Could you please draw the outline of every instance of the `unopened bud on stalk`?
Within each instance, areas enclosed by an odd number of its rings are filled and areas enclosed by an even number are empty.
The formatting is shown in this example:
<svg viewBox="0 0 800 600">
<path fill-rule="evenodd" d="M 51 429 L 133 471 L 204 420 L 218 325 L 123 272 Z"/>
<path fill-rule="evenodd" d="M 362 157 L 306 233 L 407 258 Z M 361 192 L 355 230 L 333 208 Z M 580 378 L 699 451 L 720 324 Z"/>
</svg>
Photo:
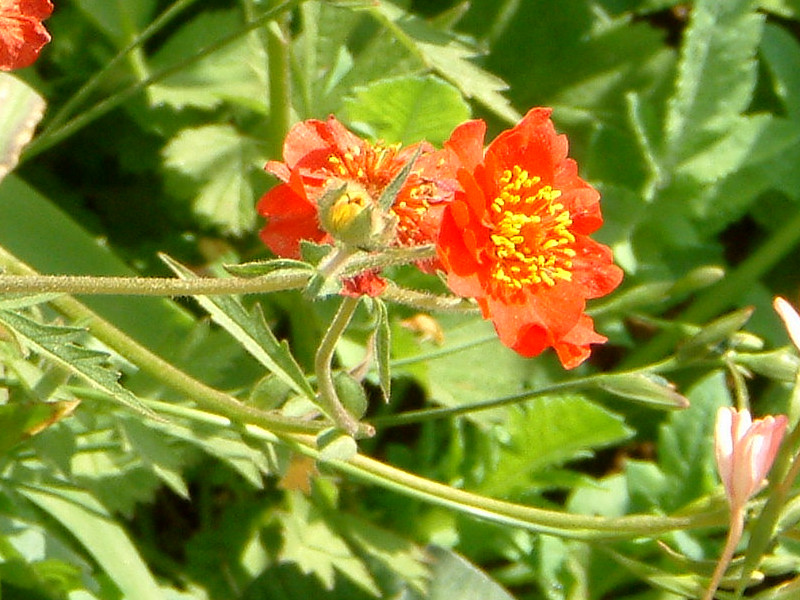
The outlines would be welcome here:
<svg viewBox="0 0 800 600">
<path fill-rule="evenodd" d="M 320 224 L 334 239 L 348 246 L 364 249 L 374 249 L 386 245 L 395 234 L 396 219 L 389 214 L 383 214 L 375 201 L 363 187 L 354 182 L 348 182 L 340 186 L 331 187 L 318 202 L 319 210 Z"/>
</svg>

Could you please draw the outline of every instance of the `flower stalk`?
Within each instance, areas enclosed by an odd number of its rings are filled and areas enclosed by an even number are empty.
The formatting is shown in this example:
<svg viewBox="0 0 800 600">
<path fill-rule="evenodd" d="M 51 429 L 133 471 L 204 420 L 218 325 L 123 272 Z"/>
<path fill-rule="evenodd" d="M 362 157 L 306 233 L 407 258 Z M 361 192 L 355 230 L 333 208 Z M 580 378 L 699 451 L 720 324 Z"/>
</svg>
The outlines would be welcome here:
<svg viewBox="0 0 800 600">
<path fill-rule="evenodd" d="M 315 372 L 317 380 L 318 390 L 317 400 L 320 407 L 327 416 L 340 428 L 353 437 L 372 437 L 376 432 L 371 425 L 359 422 L 350 415 L 338 398 L 333 379 L 332 364 L 336 345 L 350 322 L 360 302 L 360 298 L 344 297 L 333 319 L 320 344 L 315 357 Z"/>
</svg>

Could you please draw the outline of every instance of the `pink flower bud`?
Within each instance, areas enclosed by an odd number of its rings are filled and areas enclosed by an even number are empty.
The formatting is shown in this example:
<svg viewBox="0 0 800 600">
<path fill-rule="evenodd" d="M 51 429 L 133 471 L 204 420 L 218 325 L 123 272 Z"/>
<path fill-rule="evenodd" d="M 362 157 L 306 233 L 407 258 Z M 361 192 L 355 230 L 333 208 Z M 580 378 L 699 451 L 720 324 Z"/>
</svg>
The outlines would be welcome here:
<svg viewBox="0 0 800 600">
<path fill-rule="evenodd" d="M 742 509 L 750 497 L 757 492 L 773 463 L 787 426 L 787 417 L 783 415 L 771 416 L 753 421 L 748 410 L 738 411 L 729 407 L 723 407 L 718 410 L 715 431 L 715 450 L 718 469 L 732 510 Z"/>
<path fill-rule="evenodd" d="M 783 322 L 795 347 L 800 351 L 800 316 L 790 303 L 779 296 L 774 299 L 773 305 Z"/>
</svg>

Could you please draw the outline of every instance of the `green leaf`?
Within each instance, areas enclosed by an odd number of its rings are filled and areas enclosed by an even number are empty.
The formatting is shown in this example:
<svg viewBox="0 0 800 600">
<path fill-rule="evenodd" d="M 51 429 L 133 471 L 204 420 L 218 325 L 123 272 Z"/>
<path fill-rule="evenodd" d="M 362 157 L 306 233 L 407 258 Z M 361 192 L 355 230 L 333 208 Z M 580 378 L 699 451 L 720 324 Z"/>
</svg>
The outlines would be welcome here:
<svg viewBox="0 0 800 600">
<path fill-rule="evenodd" d="M 139 0 L 135 2 L 100 0 L 76 0 L 76 4 L 88 20 L 92 22 L 119 47 L 125 47 L 150 21 L 157 4 L 156 0 Z"/>
<path fill-rule="evenodd" d="M 226 125 L 209 125 L 198 128 L 185 129 L 170 141 L 163 150 L 164 164 L 167 171 L 167 189 L 176 196 L 190 200 L 193 211 L 202 223 L 217 227 L 225 234 L 241 235 L 254 227 L 256 219 L 254 201 L 259 192 L 254 187 L 254 177 L 260 177 L 261 167 L 266 161 L 259 143 L 238 133 L 233 127 Z M 266 188 L 266 175 L 262 186 Z"/>
<path fill-rule="evenodd" d="M 47 273 L 130 276 L 137 274 L 110 250 L 109 245 L 98 243 L 97 235 L 82 228 L 66 213 L 12 173 L 0 183 L 0 238 L 3 248 L 40 272 Z M 198 327 L 194 318 L 188 311 L 167 298 L 123 296 L 85 296 L 80 300 L 87 306 L 121 330 L 175 365 L 216 385 L 241 385 L 233 375 L 229 358 L 221 353 L 226 344 L 228 351 L 240 353 L 223 331 L 213 331 L 201 340 L 197 337 Z M 153 389 L 153 379 L 140 371 L 129 376 L 125 383 L 131 389 Z"/>
<path fill-rule="evenodd" d="M 459 555 L 449 550 L 434 546 L 428 550 L 434 560 L 430 588 L 426 597 L 430 600 L 449 600 L 473 598 L 483 600 L 515 600 L 512 596 L 482 570 Z"/>
<path fill-rule="evenodd" d="M 412 171 L 414 166 L 422 151 L 422 147 L 418 147 L 413 155 L 387 186 L 383 191 L 378 201 L 378 206 L 384 211 L 388 211 L 394 204 L 397 197 Z"/>
<path fill-rule="evenodd" d="M 594 449 L 612 445 L 630 438 L 634 432 L 626 425 L 621 417 L 578 395 L 534 397 L 510 411 L 510 415 L 505 428 L 508 438 L 494 459 L 495 467 L 488 472 L 479 489 L 482 493 L 492 496 L 508 496 L 529 486 L 536 473 L 578 457 L 590 456 Z"/>
<path fill-rule="evenodd" d="M 73 412 L 78 403 L 74 401 L 57 401 L 55 402 L 27 403 L 17 402 L 0 405 L 0 455 L 4 455 L 18 443 L 40 432 Z"/>
<path fill-rule="evenodd" d="M 45 100 L 30 87 L 15 77 L 7 73 L 0 73 L 0 181 L 16 165 L 20 154 L 25 145 L 31 140 L 36 126 L 42 118 L 45 107 Z"/>
<path fill-rule="evenodd" d="M 292 510 L 279 516 L 283 528 L 283 544 L 280 554 L 281 560 L 295 563 L 302 572 L 308 574 L 313 573 L 328 590 L 333 589 L 335 582 L 335 571 L 338 571 L 366 590 L 380 598 L 381 593 L 371 575 L 362 562 L 325 520 L 318 510 L 313 506 L 299 493 L 292 493 L 288 495 Z"/>
<path fill-rule="evenodd" d="M 260 305 L 256 305 L 252 312 L 248 312 L 234 296 L 195 296 L 196 300 L 212 316 L 213 320 L 227 331 L 255 358 L 299 394 L 314 401 L 315 395 L 302 370 L 294 359 L 285 341 L 280 343 L 266 324 Z M 191 271 L 165 255 L 161 255 L 165 263 L 182 279 L 192 279 L 197 278 Z"/>
<path fill-rule="evenodd" d="M 413 374 L 426 391 L 432 401 L 443 406 L 452 407 L 517 393 L 523 390 L 530 375 L 530 362 L 500 343 L 492 325 L 477 316 L 442 315 L 438 320 L 444 332 L 444 342 L 434 353 L 434 359 L 426 360 L 427 353 L 415 335 L 407 329 L 395 324 L 392 331 L 392 341 L 395 358 L 412 364 L 395 368 L 395 373 L 402 372 Z M 482 427 L 505 419 L 506 411 L 501 407 L 466 416 Z M 487 363 L 487 355 L 492 357 L 490 369 Z"/>
<path fill-rule="evenodd" d="M 128 600 L 156 600 L 163 597 L 158 585 L 125 531 L 92 496 L 83 491 L 75 489 L 25 485 L 19 485 L 15 490 L 52 516 L 62 526 L 69 530 L 100 566 Z"/>
<path fill-rule="evenodd" d="M 392 143 L 398 142 L 408 145 L 424 139 L 439 147 L 447 139 L 454 127 L 470 118 L 470 108 L 456 88 L 436 77 L 428 75 L 423 77 L 417 76 L 403 76 L 378 81 L 354 90 L 354 97 L 345 100 L 343 106 L 346 119 L 351 125 L 373 137 Z"/>
<path fill-rule="evenodd" d="M 337 511 L 328 515 L 337 530 L 350 544 L 355 546 L 371 559 L 368 563 L 371 573 L 380 580 L 384 570 L 390 572 L 394 581 L 402 582 L 402 586 L 424 594 L 431 574 L 427 564 L 428 557 L 426 552 L 404 537 L 396 533 L 379 527 L 367 520 L 342 511 Z M 375 569 L 375 563 L 379 564 L 382 569 Z"/>
<path fill-rule="evenodd" d="M 678 164 L 705 147 L 709 142 L 739 123 L 741 113 L 747 109 L 755 85 L 757 74 L 756 54 L 764 20 L 763 15 L 756 14 L 752 0 L 730 0 L 724 3 L 713 0 L 700 0 L 693 6 L 690 24 L 684 35 L 674 94 L 668 103 L 665 121 L 665 156 L 667 165 Z"/>
<path fill-rule="evenodd" d="M 448 33 L 435 29 L 417 17 L 404 11 L 390 2 L 384 1 L 368 10 L 378 21 L 385 25 L 398 40 L 415 54 L 429 68 L 454 85 L 468 98 L 473 98 L 506 121 L 516 123 L 521 117 L 500 92 L 508 88 L 507 84 L 498 77 L 480 68 L 469 60 L 478 55 L 478 51 L 471 48 Z"/>
<path fill-rule="evenodd" d="M 699 381 L 687 393 L 691 406 L 686 410 L 670 414 L 666 424 L 660 427 L 658 442 L 660 467 L 667 477 L 669 485 L 664 486 L 665 495 L 661 498 L 660 505 L 664 511 L 671 512 L 713 490 L 717 481 L 713 452 L 713 431 L 717 408 L 732 404 L 723 372 L 713 372 Z"/>
<path fill-rule="evenodd" d="M 250 37 L 243 36 L 198 61 L 182 68 L 161 82 L 147 88 L 152 106 L 167 104 L 178 110 L 190 106 L 208 110 L 215 108 L 225 101 L 234 101 L 263 112 L 268 103 L 267 96 L 266 57 L 260 45 L 251 43 Z M 153 56 L 151 65 L 154 70 L 175 65 L 196 55 L 199 41 L 205 47 L 244 27 L 240 15 L 236 10 L 200 12 L 195 18 L 171 35 Z"/>
<path fill-rule="evenodd" d="M 106 353 L 89 349 L 78 344 L 80 337 L 86 333 L 84 329 L 73 327 L 66 327 L 43 324 L 9 311 L 2 310 L 0 314 L 0 321 L 16 333 L 24 344 L 35 352 L 55 362 L 81 378 L 95 388 L 106 393 L 123 405 L 151 418 L 158 418 L 151 410 L 142 404 L 136 396 L 118 383 L 119 373 L 111 369 L 105 364 L 110 356 Z"/>
<path fill-rule="evenodd" d="M 176 494 L 185 499 L 189 499 L 189 490 L 180 473 L 183 462 L 180 452 L 171 439 L 157 428 L 152 428 L 137 420 L 129 419 L 122 419 L 121 424 L 125 439 L 141 460 Z"/>
</svg>

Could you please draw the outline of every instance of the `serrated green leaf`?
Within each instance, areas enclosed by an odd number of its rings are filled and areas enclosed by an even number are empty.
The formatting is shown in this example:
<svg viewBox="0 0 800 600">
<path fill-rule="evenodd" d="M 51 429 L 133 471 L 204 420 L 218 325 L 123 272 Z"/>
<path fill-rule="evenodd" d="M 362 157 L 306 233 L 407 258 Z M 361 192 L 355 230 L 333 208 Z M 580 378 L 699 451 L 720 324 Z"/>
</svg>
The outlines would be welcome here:
<svg viewBox="0 0 800 600">
<path fill-rule="evenodd" d="M 294 562 L 303 573 L 315 575 L 327 589 L 333 589 L 335 582 L 335 571 L 338 571 L 366 590 L 380 598 L 381 593 L 371 575 L 362 562 L 324 519 L 320 512 L 298 493 L 293 493 L 288 496 L 291 503 L 291 512 L 282 514 L 279 518 L 283 526 L 283 544 L 280 554 L 280 560 Z"/>
<path fill-rule="evenodd" d="M 263 365 L 282 380 L 299 394 L 313 401 L 315 397 L 314 392 L 290 351 L 285 341 L 280 343 L 266 324 L 260 305 L 256 305 L 252 312 L 248 312 L 234 296 L 195 296 L 196 300 L 211 315 L 212 319 L 232 335 L 252 355 Z M 197 277 L 190 271 L 166 255 L 162 255 L 162 259 L 181 279 L 193 279 Z"/>
<path fill-rule="evenodd" d="M 618 415 L 580 396 L 573 395 L 534 397 L 511 412 L 505 429 L 508 433 L 508 442 L 504 444 L 496 461 L 496 467 L 489 472 L 480 487 L 481 492 L 491 496 L 496 495 L 507 496 L 530 485 L 530 481 L 537 471 L 560 465 L 565 461 L 590 454 L 595 449 L 621 442 L 631 437 L 634 433 Z"/>
<path fill-rule="evenodd" d="M 387 308 L 384 302 L 377 298 L 373 300 L 377 313 L 377 320 L 374 334 L 375 352 L 375 359 L 377 366 L 379 381 L 383 397 L 385 402 L 389 402 L 391 395 L 391 373 L 390 369 L 391 353 L 391 331 Z"/>
<path fill-rule="evenodd" d="M 470 108 L 456 88 L 434 76 L 405 76 L 377 81 L 354 91 L 354 97 L 345 100 L 343 106 L 347 122 L 373 137 L 391 143 L 399 142 L 407 145 L 425 140 L 439 147 L 447 139 L 455 126 L 470 118 Z"/>
<path fill-rule="evenodd" d="M 35 352 L 44 356 L 65 368 L 70 372 L 80 377 L 93 387 L 108 394 L 115 400 L 125 406 L 151 418 L 158 418 L 151 410 L 142 404 L 136 396 L 118 383 L 119 373 L 102 364 L 110 357 L 106 353 L 86 348 L 78 344 L 79 337 L 86 332 L 82 328 L 56 326 L 39 323 L 28 318 L 10 311 L 0 310 L 0 321 L 17 334 L 25 345 Z"/>
<path fill-rule="evenodd" d="M 200 60 L 182 68 L 175 74 L 156 84 L 148 87 L 148 93 L 152 105 L 168 104 L 178 110 L 190 106 L 208 110 L 215 108 L 225 101 L 233 101 L 264 111 L 268 103 L 267 94 L 266 58 L 262 48 L 251 43 L 247 37 L 243 36 Z M 197 53 L 199 39 L 206 46 L 244 27 L 238 10 L 200 12 L 195 18 L 169 37 L 152 58 L 152 68 L 165 68 L 189 59 Z"/>
<path fill-rule="evenodd" d="M 767 24 L 761 41 L 760 52 L 766 67 L 771 74 L 774 92 L 781 101 L 788 116 L 795 121 L 800 120 L 800 44 L 795 36 L 782 27 L 774 24 Z"/>
<path fill-rule="evenodd" d="M 425 65 L 454 85 L 468 98 L 473 98 L 508 122 L 515 123 L 520 120 L 521 115 L 511 107 L 510 103 L 500 92 L 507 89 L 508 85 L 500 78 L 482 69 L 469 60 L 479 55 L 478 51 L 470 48 L 450 34 L 433 28 L 422 20 L 387 1 L 382 1 L 368 11 L 396 36 L 398 40 L 420 58 Z"/>
<path fill-rule="evenodd" d="M 25 83 L 8 73 L 0 73 L 0 181 L 16 165 L 20 154 L 22 150 L 32 137 L 36 126 L 42 118 L 45 107 L 45 100 Z"/>
<path fill-rule="evenodd" d="M 687 391 L 691 406 L 687 410 L 671 413 L 666 423 L 660 429 L 658 438 L 659 464 L 668 479 L 669 484 L 664 487 L 664 495 L 660 500 L 660 507 L 668 513 L 712 490 L 717 480 L 713 452 L 713 430 L 717 409 L 721 406 L 730 405 L 731 401 L 723 372 L 710 373 Z"/>
<path fill-rule="evenodd" d="M 252 229 L 255 224 L 254 198 L 258 196 L 250 177 L 259 176 L 261 166 L 266 160 L 257 141 L 242 135 L 229 125 L 208 125 L 202 127 L 184 130 L 169 142 L 162 152 L 167 170 L 167 188 L 178 197 L 185 198 L 191 202 L 192 210 L 203 223 L 217 227 L 224 233 L 240 235 Z"/>
<path fill-rule="evenodd" d="M 689 28 L 685 31 L 674 94 L 668 103 L 665 121 L 665 158 L 668 165 L 678 164 L 737 123 L 742 112 L 748 107 L 757 77 L 756 54 L 765 17 L 756 13 L 751 0 L 730 0 L 724 3 L 713 0 L 700 0 L 693 6 Z"/>
<path fill-rule="evenodd" d="M 157 600 L 163 597 L 158 585 L 133 544 L 121 526 L 110 517 L 104 507 L 86 492 L 75 489 L 25 485 L 16 487 L 17 491 L 50 515 L 62 526 L 69 530 L 92 556 L 128 600 Z"/>
<path fill-rule="evenodd" d="M 0 294 L 0 310 L 12 310 L 26 308 L 48 302 L 63 295 L 58 293 L 51 293 L 29 294 L 22 293 L 18 294 Z"/>
</svg>

